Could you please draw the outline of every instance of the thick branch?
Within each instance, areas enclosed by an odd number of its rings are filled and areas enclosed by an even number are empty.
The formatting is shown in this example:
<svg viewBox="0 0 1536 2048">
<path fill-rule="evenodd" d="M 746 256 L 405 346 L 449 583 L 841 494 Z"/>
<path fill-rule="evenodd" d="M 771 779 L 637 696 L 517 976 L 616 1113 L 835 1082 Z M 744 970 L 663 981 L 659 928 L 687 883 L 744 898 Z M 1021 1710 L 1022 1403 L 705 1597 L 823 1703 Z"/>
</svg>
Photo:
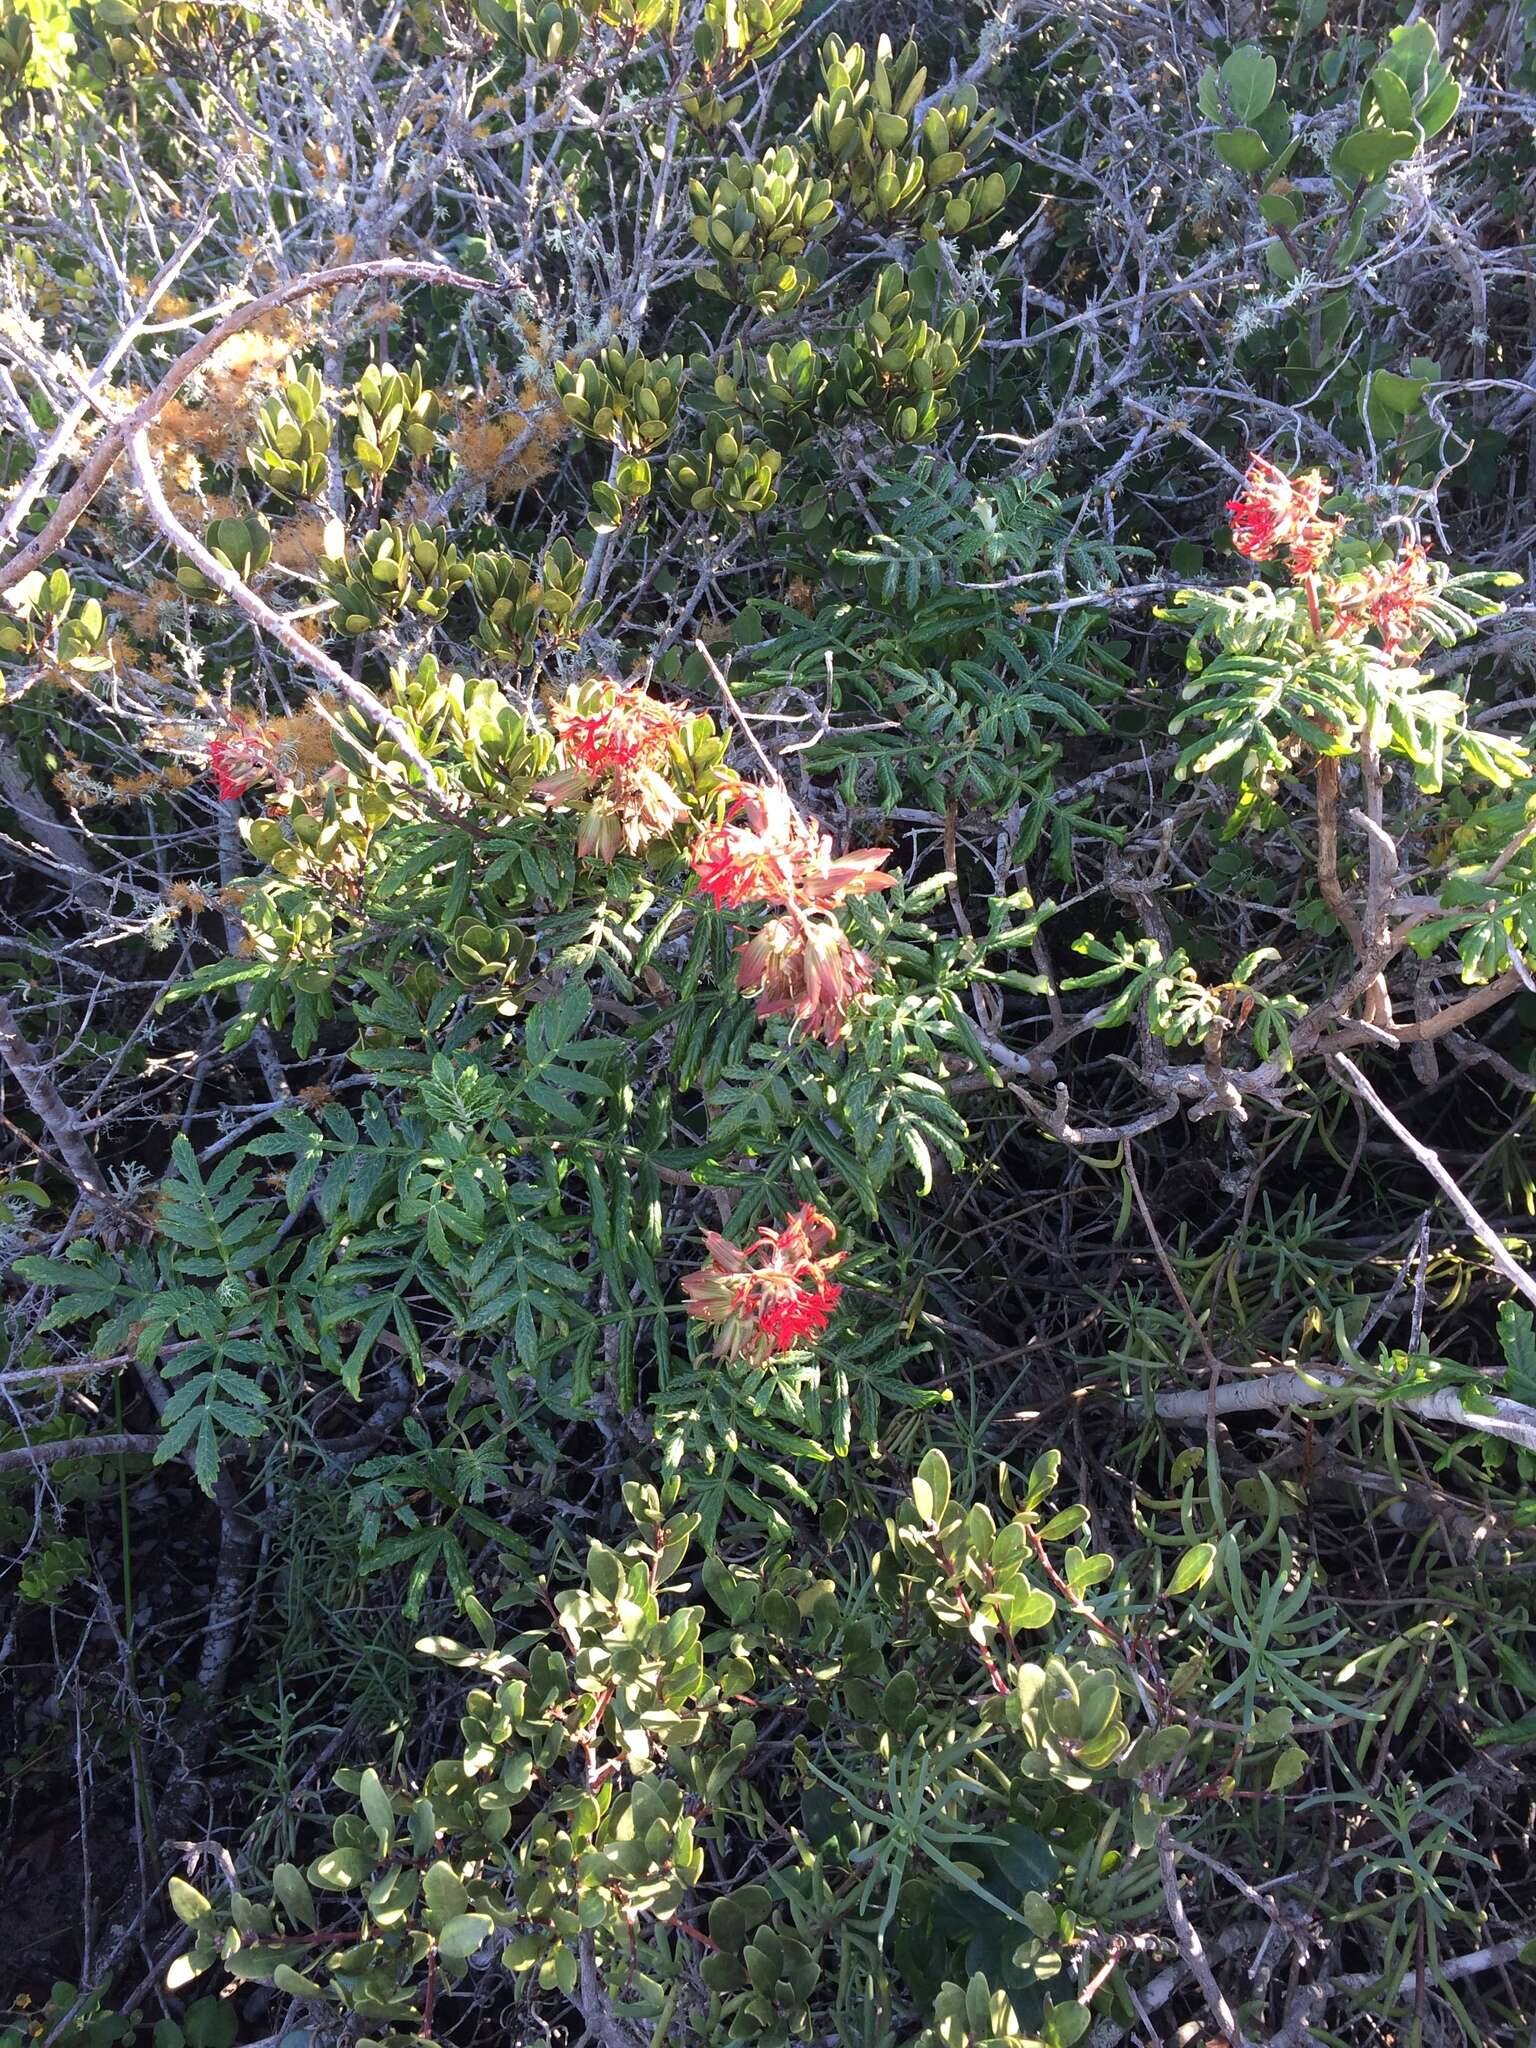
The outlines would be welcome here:
<svg viewBox="0 0 1536 2048">
<path fill-rule="evenodd" d="M 163 1440 L 156 1434 L 121 1433 L 72 1437 L 44 1441 L 0 1454 L 0 1475 L 41 1469 L 63 1462 L 88 1458 L 107 1458 L 122 1455 L 154 1455 Z"/>
<path fill-rule="evenodd" d="M 1164 1421 L 1204 1425 L 1208 1414 L 1250 1413 L 1326 1403 L 1343 1391 L 1385 1400 L 1420 1417 L 1495 1436 L 1536 1452 L 1536 1410 L 1502 1396 L 1486 1396 L 1487 1411 L 1470 1407 L 1452 1389 L 1434 1389 L 1422 1393 L 1395 1395 L 1386 1387 L 1349 1379 L 1337 1371 L 1321 1369 L 1307 1376 L 1292 1370 L 1269 1372 L 1218 1386 L 1166 1392 L 1154 1396 L 1153 1410 Z"/>
</svg>

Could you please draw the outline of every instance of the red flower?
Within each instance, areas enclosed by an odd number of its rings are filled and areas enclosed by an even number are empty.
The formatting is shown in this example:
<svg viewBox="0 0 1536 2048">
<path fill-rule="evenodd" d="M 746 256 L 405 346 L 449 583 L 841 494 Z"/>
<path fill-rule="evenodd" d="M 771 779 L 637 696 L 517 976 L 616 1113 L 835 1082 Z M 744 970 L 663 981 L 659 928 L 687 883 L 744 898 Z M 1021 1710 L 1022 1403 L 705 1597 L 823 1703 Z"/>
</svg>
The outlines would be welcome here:
<svg viewBox="0 0 1536 2048">
<path fill-rule="evenodd" d="M 757 834 L 728 822 L 703 827 L 688 855 L 700 888 L 721 909 L 733 909 L 755 901 L 785 900 L 793 887 L 792 872 L 784 856 L 762 842 Z"/>
<path fill-rule="evenodd" d="M 281 739 L 275 732 L 238 721 L 216 736 L 208 746 L 209 767 L 214 776 L 218 795 L 223 800 L 237 799 L 259 782 L 278 779 L 281 762 Z"/>
<path fill-rule="evenodd" d="M 1395 654 L 1402 645 L 1424 638 L 1419 618 L 1427 600 L 1434 595 L 1439 579 L 1425 547 L 1417 542 L 1406 542 L 1393 563 L 1385 567 L 1375 567 L 1328 587 L 1326 593 L 1335 608 L 1334 631 L 1344 634 L 1374 626 L 1387 653 Z"/>
<path fill-rule="evenodd" d="M 1321 517 L 1318 508 L 1329 486 L 1321 471 L 1312 470 L 1292 480 L 1262 457 L 1251 457 L 1241 494 L 1225 505 L 1231 521 L 1233 545 L 1242 556 L 1261 563 L 1285 553 L 1293 575 L 1300 577 L 1313 573 L 1332 548 L 1342 522 Z"/>
<path fill-rule="evenodd" d="M 605 775 L 622 775 L 639 765 L 657 768 L 665 763 L 671 742 L 682 730 L 687 717 L 674 707 L 653 700 L 643 688 L 602 679 L 595 690 L 573 692 L 570 698 L 551 707 L 550 716 L 567 763 L 595 780 Z"/>
<path fill-rule="evenodd" d="M 640 687 L 600 678 L 577 687 L 549 707 L 549 718 L 558 739 L 563 766 L 537 784 L 538 793 L 557 805 L 587 800 L 578 838 L 579 854 L 611 860 L 623 849 L 633 854 L 676 829 L 689 812 L 667 778 L 672 744 L 685 728 L 688 715 L 677 707 L 657 702 Z"/>
<path fill-rule="evenodd" d="M 721 908 L 737 908 L 750 902 L 835 908 L 851 896 L 868 894 L 893 885 L 895 877 L 879 872 L 890 851 L 869 848 L 834 857 L 830 838 L 817 821 L 804 816 L 780 784 L 745 784 L 732 804 L 732 814 L 741 814 L 746 823 L 727 822 L 702 829 L 689 856 L 701 888 Z"/>
<path fill-rule="evenodd" d="M 846 1255 L 830 1251 L 836 1227 L 812 1205 L 804 1204 L 776 1230 L 764 1227 L 745 1249 L 715 1232 L 703 1232 L 710 1263 L 682 1279 L 688 1314 L 715 1326 L 714 1355 L 760 1364 L 825 1330 L 842 1291 L 829 1277 Z"/>
<path fill-rule="evenodd" d="M 824 914 L 793 914 L 773 919 L 738 949 L 737 985 L 742 994 L 755 994 L 757 1016 L 788 1015 L 830 1045 L 844 1037 L 851 1009 L 868 993 L 874 979 L 871 958 L 855 946 L 834 918 Z"/>
</svg>

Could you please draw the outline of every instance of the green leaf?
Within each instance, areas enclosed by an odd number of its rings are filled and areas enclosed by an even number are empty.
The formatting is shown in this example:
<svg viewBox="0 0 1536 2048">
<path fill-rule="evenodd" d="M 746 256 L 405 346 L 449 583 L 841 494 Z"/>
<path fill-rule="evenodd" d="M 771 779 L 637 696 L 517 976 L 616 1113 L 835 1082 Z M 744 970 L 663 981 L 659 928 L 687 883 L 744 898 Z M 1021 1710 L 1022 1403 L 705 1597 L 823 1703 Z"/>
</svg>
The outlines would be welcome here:
<svg viewBox="0 0 1536 2048">
<path fill-rule="evenodd" d="M 1202 1542 L 1194 1545 L 1182 1555 L 1166 1590 L 1170 1597 L 1178 1596 L 1203 1585 L 1210 1575 L 1215 1555 L 1215 1545 L 1209 1542 Z"/>
<path fill-rule="evenodd" d="M 467 1961 L 493 1932 L 493 1922 L 489 1914 L 473 1912 L 459 1914 L 448 1920 L 438 1932 L 437 1941 L 440 1953 L 450 1960 Z"/>
<path fill-rule="evenodd" d="M 1370 375 L 1371 395 L 1389 409 L 1406 417 L 1419 407 L 1428 380 L 1402 376 L 1380 369 Z"/>
<path fill-rule="evenodd" d="M 1290 252 L 1279 238 L 1275 237 L 1266 242 L 1264 250 L 1266 266 L 1279 281 L 1286 283 L 1293 281 L 1298 273 L 1296 264 Z"/>
<path fill-rule="evenodd" d="M 1369 88 L 1386 127 L 1402 131 L 1411 130 L 1415 117 L 1413 97 L 1403 79 L 1386 65 L 1379 65 L 1370 75 Z"/>
<path fill-rule="evenodd" d="M 1528 1402 L 1536 1399 L 1536 1319 L 1530 1310 L 1512 1301 L 1507 1301 L 1501 1305 L 1498 1317 L 1497 1334 L 1505 1362 L 1505 1388 L 1512 1397 Z"/>
<path fill-rule="evenodd" d="M 1047 1627 L 1055 1617 L 1056 1603 L 1054 1596 L 1044 1589 L 1030 1588 L 1014 1600 L 1009 1619 L 1014 1629 L 1038 1629 Z"/>
<path fill-rule="evenodd" d="M 913 1503 L 921 1519 L 928 1524 L 940 1524 L 950 1501 L 951 1477 L 948 1463 L 941 1451 L 935 1448 L 925 1453 L 912 1484 Z"/>
<path fill-rule="evenodd" d="M 196 1927 L 210 1918 L 212 1911 L 211 1903 L 200 1891 L 178 1876 L 169 1878 L 168 1889 L 171 1906 L 177 1917 L 187 1926 Z"/>
<path fill-rule="evenodd" d="M 1213 147 L 1219 159 L 1230 168 L 1245 173 L 1256 173 L 1269 165 L 1271 153 L 1262 136 L 1248 126 L 1219 133 L 1214 139 Z"/>
<path fill-rule="evenodd" d="M 440 1928 L 456 1917 L 465 1916 L 468 1905 L 468 1896 L 458 1876 L 446 1862 L 436 1861 L 428 1868 L 423 1879 L 423 1890 L 428 1916 L 428 1925 Z"/>
<path fill-rule="evenodd" d="M 1308 1767 L 1308 1759 L 1305 1752 L 1297 1745 L 1289 1744 L 1279 1752 L 1271 1773 L 1268 1789 L 1273 1792 L 1284 1791 L 1297 1782 L 1305 1773 Z"/>
<path fill-rule="evenodd" d="M 272 1875 L 274 1893 L 288 1921 L 309 1930 L 316 1929 L 317 1919 L 313 1897 L 310 1888 L 301 1871 L 291 1863 L 281 1862 L 274 1867 Z"/>
<path fill-rule="evenodd" d="M 1457 113 L 1462 97 L 1462 86 L 1456 78 L 1447 77 L 1420 102 L 1416 110 L 1418 124 L 1426 139 L 1431 139 L 1442 131 Z"/>
<path fill-rule="evenodd" d="M 1274 95 L 1278 76 L 1275 60 L 1256 45 L 1242 45 L 1230 54 L 1221 67 L 1220 81 L 1235 120 L 1245 125 L 1253 123 L 1269 104 Z"/>
<path fill-rule="evenodd" d="M 1357 129 L 1343 137 L 1334 150 L 1331 166 L 1335 174 L 1350 179 L 1379 177 L 1397 163 L 1413 156 L 1418 145 L 1414 135 L 1406 131 L 1375 129 Z"/>
<path fill-rule="evenodd" d="M 1087 2031 L 1091 2020 L 1090 2008 L 1079 2002 L 1051 2004 L 1046 2017 L 1043 2038 L 1050 2048 L 1073 2048 Z"/>
<path fill-rule="evenodd" d="M 363 1772 L 359 1790 L 359 1798 L 365 1815 L 375 1832 L 381 1857 L 387 1856 L 393 1839 L 394 1827 L 394 1814 L 389 1796 L 376 1770 L 369 1768 Z"/>
<path fill-rule="evenodd" d="M 375 1858 L 366 1849 L 351 1847 L 334 1849 L 313 1860 L 306 1874 L 310 1883 L 328 1891 L 342 1892 L 357 1888 L 371 1875 L 375 1866 Z"/>
</svg>

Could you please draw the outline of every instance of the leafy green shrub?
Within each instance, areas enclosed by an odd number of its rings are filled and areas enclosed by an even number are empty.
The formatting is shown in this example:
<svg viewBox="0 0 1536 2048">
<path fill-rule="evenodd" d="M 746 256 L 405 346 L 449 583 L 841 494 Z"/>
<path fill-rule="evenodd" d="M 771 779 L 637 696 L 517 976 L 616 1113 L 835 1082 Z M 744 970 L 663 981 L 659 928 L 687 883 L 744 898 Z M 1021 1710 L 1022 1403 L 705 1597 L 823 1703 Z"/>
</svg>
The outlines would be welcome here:
<svg viewBox="0 0 1536 2048">
<path fill-rule="evenodd" d="M 89 1942 L 23 1929 L 14 2043 L 524 2039 L 1069 2048 L 1149 2032 L 1241 2040 L 1498 2039 L 1528 2027 L 1520 1760 L 1536 1698 L 1528 1592 L 1536 1406 L 1528 1260 L 1533 791 L 1518 505 L 1530 459 L 1530 318 L 1515 259 L 1531 100 L 1508 10 L 1428 23 L 1288 6 L 1232 49 L 1187 8 L 915 21 L 912 42 L 784 0 L 546 0 L 334 10 L 33 2 L 0 29 L 7 316 L 0 323 L 0 825 L 23 861 L 0 934 L 7 1300 L 1 1636 L 20 1676 L 9 1811 L 78 1814 Z"/>
</svg>

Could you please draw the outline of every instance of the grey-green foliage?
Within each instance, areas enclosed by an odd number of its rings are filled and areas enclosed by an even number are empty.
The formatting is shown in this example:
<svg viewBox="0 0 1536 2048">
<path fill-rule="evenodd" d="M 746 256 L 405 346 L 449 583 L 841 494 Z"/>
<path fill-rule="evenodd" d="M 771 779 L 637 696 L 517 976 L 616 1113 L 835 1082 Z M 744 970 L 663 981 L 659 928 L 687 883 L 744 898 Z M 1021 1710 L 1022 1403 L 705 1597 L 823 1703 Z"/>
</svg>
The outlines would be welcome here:
<svg viewBox="0 0 1536 2048">
<path fill-rule="evenodd" d="M 625 2010 L 653 2021 L 672 2011 L 700 2041 L 792 2041 L 807 2028 L 844 1881 L 887 1927 L 929 1941 L 935 1888 L 955 1887 L 993 1938 L 1028 1957 L 1019 1985 L 1048 1981 L 1062 1924 L 1048 1900 L 1059 1860 L 1032 1822 L 1032 1784 L 1048 1802 L 1078 1793 L 1125 1748 L 1121 1689 L 1099 1653 L 1041 1667 L 1016 1660 L 1013 1631 L 1041 1635 L 1057 1614 L 1031 1543 L 1051 1543 L 1063 1517 L 1042 1511 L 1055 1463 L 1041 1466 L 1009 1521 L 952 1503 L 944 1460 L 929 1454 L 875 1576 L 879 1607 L 780 1561 L 755 1574 L 703 1557 L 699 1602 L 683 1577 L 698 1519 L 683 1507 L 682 1452 L 672 1449 L 659 1484 L 625 1484 L 631 1532 L 615 1546 L 592 1541 L 580 1577 L 545 1599 L 531 1581 L 514 1586 L 506 1606 L 526 1624 L 504 1640 L 484 1607 L 469 1599 L 478 1647 L 432 1637 L 418 1647 L 479 1680 L 464 1701 L 458 1746 L 413 1782 L 372 1768 L 336 1774 L 351 1804 L 332 1821 L 330 1847 L 218 1902 L 178 1878 L 171 1902 L 194 1936 L 183 1979 L 221 1963 L 233 1976 L 356 2013 L 389 2041 L 417 2026 L 428 1979 L 455 1985 L 482 1949 L 545 1991 L 576 1992 L 578 1939 L 590 1940 L 600 1972 L 625 1972 Z M 711 1890 L 704 2007 L 678 1992 L 708 1843 L 753 1836 L 799 1777 L 816 1798 L 801 1803 L 812 1866 L 779 1865 L 765 1882 Z M 821 1762 L 796 1744 L 797 1767 L 756 1755 L 760 1721 L 819 1727 Z M 1082 1599 L 1102 1576 L 1068 1549 L 1057 1568 Z M 808 1657 L 824 1669 L 825 1709 L 817 1713 L 800 1677 Z M 1040 2005 L 1046 2042 L 1071 2042 L 1076 2022 Z M 978 1656 L 998 1688 L 977 1690 L 965 1667 Z M 935 2023 L 947 2025 L 948 1994 L 935 2001 Z M 886 1805 L 883 1757 L 898 1804 Z M 1007 1766 L 978 1770 L 983 1750 Z"/>
</svg>

